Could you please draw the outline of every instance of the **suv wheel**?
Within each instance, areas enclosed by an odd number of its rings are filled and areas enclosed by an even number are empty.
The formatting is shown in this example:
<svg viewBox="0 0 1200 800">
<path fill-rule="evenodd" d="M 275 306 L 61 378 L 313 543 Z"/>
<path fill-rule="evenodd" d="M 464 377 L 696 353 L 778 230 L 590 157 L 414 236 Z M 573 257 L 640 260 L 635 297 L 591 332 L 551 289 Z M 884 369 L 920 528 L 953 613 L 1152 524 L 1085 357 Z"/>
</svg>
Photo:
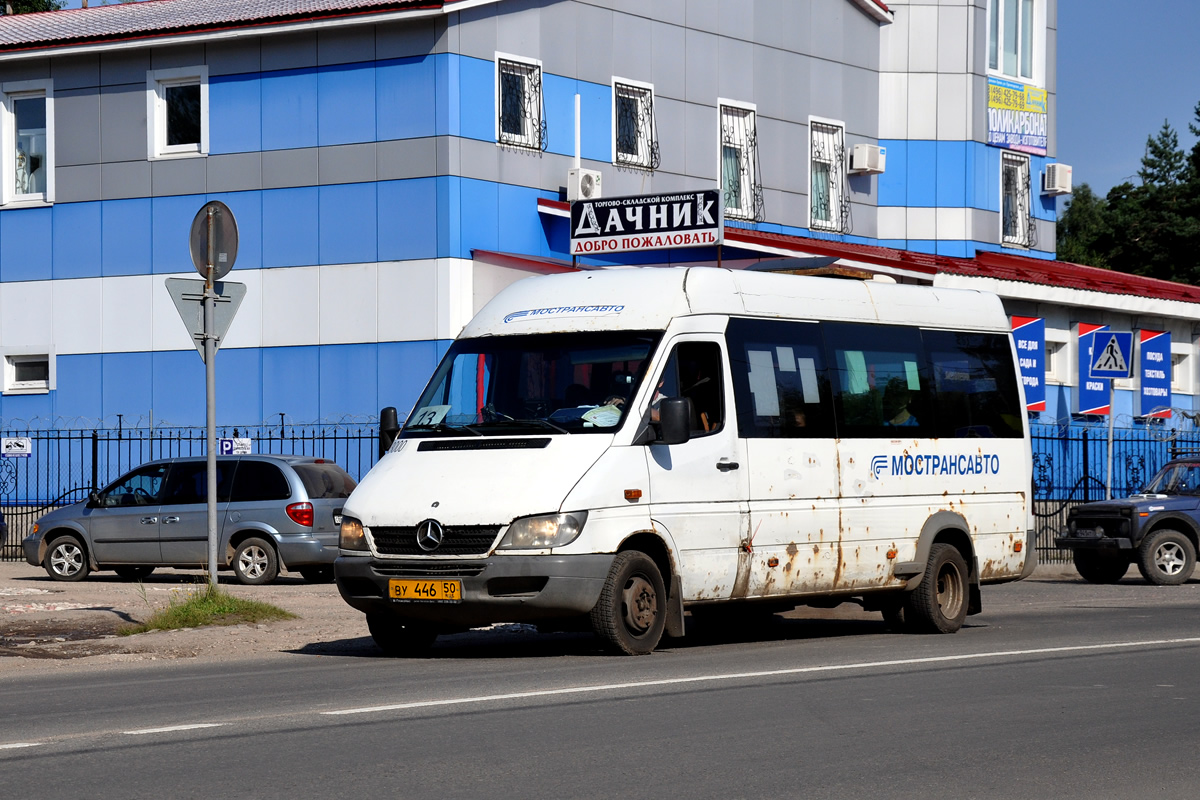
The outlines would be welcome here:
<svg viewBox="0 0 1200 800">
<path fill-rule="evenodd" d="M 1147 536 L 1142 542 L 1138 550 L 1138 567 L 1143 577 L 1149 582 L 1160 585 L 1176 585 L 1184 583 L 1191 577 L 1196 565 L 1196 551 L 1191 541 L 1181 532 L 1168 529 L 1161 529 Z"/>
<path fill-rule="evenodd" d="M 1120 580 L 1126 573 L 1130 564 L 1128 557 L 1122 552 L 1110 552 L 1094 550 L 1078 550 L 1073 551 L 1073 562 L 1081 577 L 1089 583 L 1100 584 L 1113 584 Z"/>
<path fill-rule="evenodd" d="M 278 572 L 278 561 L 273 547 L 264 539 L 253 537 L 241 542 L 235 551 L 232 566 L 238 581 L 244 584 L 256 585 L 269 583 L 274 580 Z"/>
</svg>

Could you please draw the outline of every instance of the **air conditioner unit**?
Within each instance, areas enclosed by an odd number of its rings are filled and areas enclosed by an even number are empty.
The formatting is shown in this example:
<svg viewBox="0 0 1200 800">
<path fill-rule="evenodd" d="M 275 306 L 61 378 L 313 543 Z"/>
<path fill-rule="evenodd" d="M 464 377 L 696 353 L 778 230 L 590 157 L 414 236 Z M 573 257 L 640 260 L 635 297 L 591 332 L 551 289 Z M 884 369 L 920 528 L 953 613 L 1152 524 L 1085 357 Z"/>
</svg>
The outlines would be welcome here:
<svg viewBox="0 0 1200 800">
<path fill-rule="evenodd" d="M 872 174 L 884 173 L 886 165 L 886 148 L 869 144 L 855 144 L 852 148 L 850 162 L 850 173 Z"/>
<path fill-rule="evenodd" d="M 599 171 L 581 168 L 571 168 L 568 173 L 567 196 L 569 202 L 597 199 L 602 196 L 601 186 L 602 176 Z"/>
<path fill-rule="evenodd" d="M 1058 163 L 1051 163 L 1046 166 L 1043 177 L 1043 194 L 1050 195 L 1072 194 L 1072 167 L 1066 164 Z"/>
</svg>

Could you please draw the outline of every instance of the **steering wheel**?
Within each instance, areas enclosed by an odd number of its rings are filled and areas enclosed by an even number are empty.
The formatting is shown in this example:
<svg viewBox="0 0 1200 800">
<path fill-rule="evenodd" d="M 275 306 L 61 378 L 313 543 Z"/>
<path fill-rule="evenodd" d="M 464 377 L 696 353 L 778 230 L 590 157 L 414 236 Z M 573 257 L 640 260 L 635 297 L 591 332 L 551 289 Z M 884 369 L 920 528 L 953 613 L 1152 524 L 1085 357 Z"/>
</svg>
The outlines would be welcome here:
<svg viewBox="0 0 1200 800">
<path fill-rule="evenodd" d="M 145 489 L 141 487 L 134 488 L 133 494 L 140 500 L 152 501 L 152 497 L 150 493 Z"/>
</svg>

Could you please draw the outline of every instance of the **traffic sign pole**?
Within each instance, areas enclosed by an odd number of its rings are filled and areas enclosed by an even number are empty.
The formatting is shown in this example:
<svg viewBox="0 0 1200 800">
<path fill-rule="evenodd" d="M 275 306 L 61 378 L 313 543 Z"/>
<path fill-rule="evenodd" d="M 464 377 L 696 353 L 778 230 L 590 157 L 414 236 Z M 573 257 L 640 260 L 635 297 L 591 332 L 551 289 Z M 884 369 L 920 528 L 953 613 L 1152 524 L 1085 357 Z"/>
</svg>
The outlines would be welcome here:
<svg viewBox="0 0 1200 800">
<path fill-rule="evenodd" d="M 1106 500 L 1111 500 L 1112 496 L 1113 454 L 1115 407 L 1115 395 L 1114 382 L 1110 378 L 1109 383 L 1110 390 L 1109 393 L 1109 407 L 1107 439 L 1107 469 L 1106 492 Z"/>
<path fill-rule="evenodd" d="M 217 583 L 217 550 L 218 546 L 217 525 L 217 484 L 215 418 L 216 395 L 215 388 L 215 334 L 214 317 L 216 297 L 214 282 L 216 244 L 214 234 L 216 209 L 210 204 L 207 208 L 207 252 L 204 294 L 204 356 L 206 375 L 207 528 L 209 580 L 214 587 Z"/>
</svg>

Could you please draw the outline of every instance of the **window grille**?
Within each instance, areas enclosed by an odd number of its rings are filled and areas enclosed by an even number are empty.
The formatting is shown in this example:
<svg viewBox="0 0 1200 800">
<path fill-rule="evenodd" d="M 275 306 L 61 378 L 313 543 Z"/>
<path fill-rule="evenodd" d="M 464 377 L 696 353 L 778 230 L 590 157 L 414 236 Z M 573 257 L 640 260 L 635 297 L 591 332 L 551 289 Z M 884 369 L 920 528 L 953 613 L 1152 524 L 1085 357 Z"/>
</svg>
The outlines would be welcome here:
<svg viewBox="0 0 1200 800">
<path fill-rule="evenodd" d="M 1032 216 L 1030 164 L 1028 157 L 1006 152 L 1002 156 L 1002 244 L 1016 247 L 1031 248 L 1036 246 L 1036 231 Z"/>
<path fill-rule="evenodd" d="M 849 202 L 845 185 L 845 160 L 844 129 L 838 125 L 813 121 L 810 124 L 810 227 L 815 230 L 842 233 L 850 232 Z"/>
<path fill-rule="evenodd" d="M 653 109 L 653 89 L 615 82 L 614 86 L 615 108 L 614 118 L 615 130 L 615 164 L 652 171 L 656 170 L 661 162 Z"/>
<path fill-rule="evenodd" d="M 499 76 L 499 101 L 498 140 L 501 144 L 519 148 L 543 151 L 547 148 L 547 127 L 543 112 L 542 83 L 541 67 L 537 64 L 516 61 L 500 58 L 498 62 Z"/>
<path fill-rule="evenodd" d="M 763 217 L 763 194 L 760 180 L 755 113 L 752 109 L 722 105 L 720 109 L 721 123 L 721 177 L 725 206 L 725 215 L 730 218 L 752 221 L 761 221 Z"/>
</svg>

